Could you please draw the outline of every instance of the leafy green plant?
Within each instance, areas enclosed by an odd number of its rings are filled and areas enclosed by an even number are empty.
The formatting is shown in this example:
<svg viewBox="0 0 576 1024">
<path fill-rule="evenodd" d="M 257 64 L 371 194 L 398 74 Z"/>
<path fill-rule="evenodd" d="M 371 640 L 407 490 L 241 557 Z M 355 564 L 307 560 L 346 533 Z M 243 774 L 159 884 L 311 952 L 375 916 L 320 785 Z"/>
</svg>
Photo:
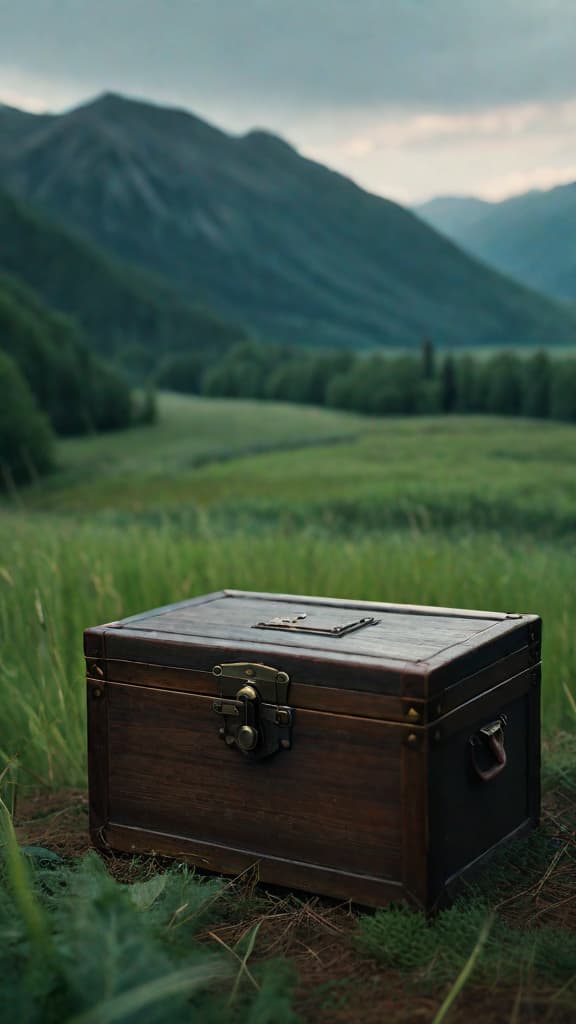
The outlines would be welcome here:
<svg viewBox="0 0 576 1024">
<path fill-rule="evenodd" d="M 137 1021 L 141 1024 L 162 1024 L 166 1021 L 200 1024 L 295 1024 L 297 1019 L 291 1007 L 292 974 L 284 963 L 271 960 L 253 973 L 246 965 L 254 950 L 258 928 L 253 929 L 237 953 L 198 941 L 196 937 L 221 916 L 224 884 L 216 879 L 202 880 L 186 867 L 177 865 L 163 874 L 130 885 L 114 882 L 97 856 L 91 853 L 74 865 L 39 858 L 32 860 L 19 851 L 7 807 L 0 803 L 0 834 L 4 854 L 0 890 L 0 1005 L 10 1007 L 13 1019 L 46 1024 L 108 1024 Z"/>
</svg>

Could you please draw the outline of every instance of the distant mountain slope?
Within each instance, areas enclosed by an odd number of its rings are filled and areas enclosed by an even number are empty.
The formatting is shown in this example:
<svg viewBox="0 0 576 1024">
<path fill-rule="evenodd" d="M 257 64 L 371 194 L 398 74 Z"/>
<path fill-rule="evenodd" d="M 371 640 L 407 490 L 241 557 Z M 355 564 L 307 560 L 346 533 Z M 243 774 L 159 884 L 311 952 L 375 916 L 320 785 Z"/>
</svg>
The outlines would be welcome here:
<svg viewBox="0 0 576 1024">
<path fill-rule="evenodd" d="M 12 146 L 16 146 L 25 140 L 30 131 L 34 131 L 53 120 L 54 115 L 38 115 L 16 109 L 0 102 L 0 137 L 3 150 L 8 151 Z"/>
<path fill-rule="evenodd" d="M 0 142 L 0 180 L 9 190 L 34 202 L 125 260 L 160 273 L 189 300 L 193 298 L 274 338 L 330 345 L 417 344 L 424 334 L 449 345 L 574 341 L 576 322 L 568 312 L 477 263 L 398 205 L 365 192 L 344 177 L 301 157 L 290 145 L 261 130 L 235 139 L 187 113 L 107 94 L 82 108 L 27 126 L 17 145 Z"/>
<path fill-rule="evenodd" d="M 492 203 L 470 196 L 438 196 L 415 207 L 414 211 L 432 227 L 456 241 L 460 234 L 468 230 L 492 209 Z"/>
<path fill-rule="evenodd" d="M 416 212 L 430 224 L 473 254 L 529 286 L 562 300 L 576 301 L 576 183 L 557 187 L 549 191 L 534 191 L 497 203 L 487 203 L 465 197 L 439 197 L 416 208 Z"/>
<path fill-rule="evenodd" d="M 198 350 L 231 344 L 246 336 L 242 327 L 225 322 L 208 311 L 194 308 L 177 292 L 172 290 L 163 279 L 124 265 L 75 233 L 52 222 L 23 203 L 0 191 L 0 270 L 17 276 L 31 287 L 53 307 L 75 316 L 92 340 L 93 348 L 107 354 L 134 343 L 153 348 L 155 356 L 178 349 Z"/>
</svg>

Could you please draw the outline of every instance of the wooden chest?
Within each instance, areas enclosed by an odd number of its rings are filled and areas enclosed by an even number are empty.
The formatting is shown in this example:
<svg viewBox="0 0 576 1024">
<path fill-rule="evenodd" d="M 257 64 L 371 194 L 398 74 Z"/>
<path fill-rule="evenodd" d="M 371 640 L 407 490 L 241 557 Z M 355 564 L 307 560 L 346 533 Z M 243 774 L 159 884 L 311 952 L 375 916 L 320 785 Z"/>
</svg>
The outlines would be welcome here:
<svg viewBox="0 0 576 1024">
<path fill-rule="evenodd" d="M 256 863 L 261 880 L 371 905 L 406 899 L 425 908 L 441 904 L 452 894 L 455 882 L 500 845 L 536 826 L 539 814 L 539 712 L 541 625 L 538 616 L 506 614 L 231 591 L 222 591 L 86 631 L 91 835 L 99 847 L 132 852 L 154 852 L 190 861 L 207 870 L 235 874 Z"/>
</svg>

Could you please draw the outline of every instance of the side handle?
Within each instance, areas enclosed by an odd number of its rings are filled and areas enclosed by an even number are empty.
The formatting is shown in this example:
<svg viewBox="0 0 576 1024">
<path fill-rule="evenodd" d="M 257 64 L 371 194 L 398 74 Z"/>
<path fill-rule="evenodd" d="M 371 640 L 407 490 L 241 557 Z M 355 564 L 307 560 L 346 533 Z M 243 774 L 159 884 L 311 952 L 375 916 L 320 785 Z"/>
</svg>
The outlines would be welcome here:
<svg viewBox="0 0 576 1024">
<path fill-rule="evenodd" d="M 501 716 L 498 720 L 485 726 L 470 738 L 471 757 L 474 770 L 477 776 L 484 782 L 491 781 L 503 772 L 507 764 L 507 754 L 505 748 L 504 727 L 507 723 L 505 717 Z M 490 767 L 482 767 L 479 762 L 479 752 L 482 748 L 489 751 L 494 762 Z"/>
</svg>

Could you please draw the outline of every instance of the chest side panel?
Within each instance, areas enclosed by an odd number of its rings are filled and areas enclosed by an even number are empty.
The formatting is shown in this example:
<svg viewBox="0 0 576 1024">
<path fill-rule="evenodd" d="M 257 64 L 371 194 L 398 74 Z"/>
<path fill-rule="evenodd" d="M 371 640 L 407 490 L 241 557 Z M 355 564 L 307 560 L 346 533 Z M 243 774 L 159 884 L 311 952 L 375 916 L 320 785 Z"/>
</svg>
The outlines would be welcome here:
<svg viewBox="0 0 576 1024">
<path fill-rule="evenodd" d="M 523 827 L 534 827 L 539 817 L 540 731 L 540 665 L 536 665 L 465 705 L 438 723 L 440 739 L 432 745 L 430 757 L 431 882 L 436 890 L 507 837 Z M 500 723 L 505 759 L 501 769 L 481 731 L 484 727 L 489 730 Z M 494 771 L 494 778 L 481 778 L 476 766 Z"/>
<path fill-rule="evenodd" d="M 396 879 L 400 876 L 401 821 L 400 796 L 401 728 L 373 720 L 300 710 L 295 715 L 292 749 L 258 762 L 250 761 L 218 739 L 218 722 L 209 697 L 114 683 L 107 685 L 108 725 L 108 818 L 111 823 L 252 851 L 255 856 L 276 856 L 361 874 Z"/>
</svg>

